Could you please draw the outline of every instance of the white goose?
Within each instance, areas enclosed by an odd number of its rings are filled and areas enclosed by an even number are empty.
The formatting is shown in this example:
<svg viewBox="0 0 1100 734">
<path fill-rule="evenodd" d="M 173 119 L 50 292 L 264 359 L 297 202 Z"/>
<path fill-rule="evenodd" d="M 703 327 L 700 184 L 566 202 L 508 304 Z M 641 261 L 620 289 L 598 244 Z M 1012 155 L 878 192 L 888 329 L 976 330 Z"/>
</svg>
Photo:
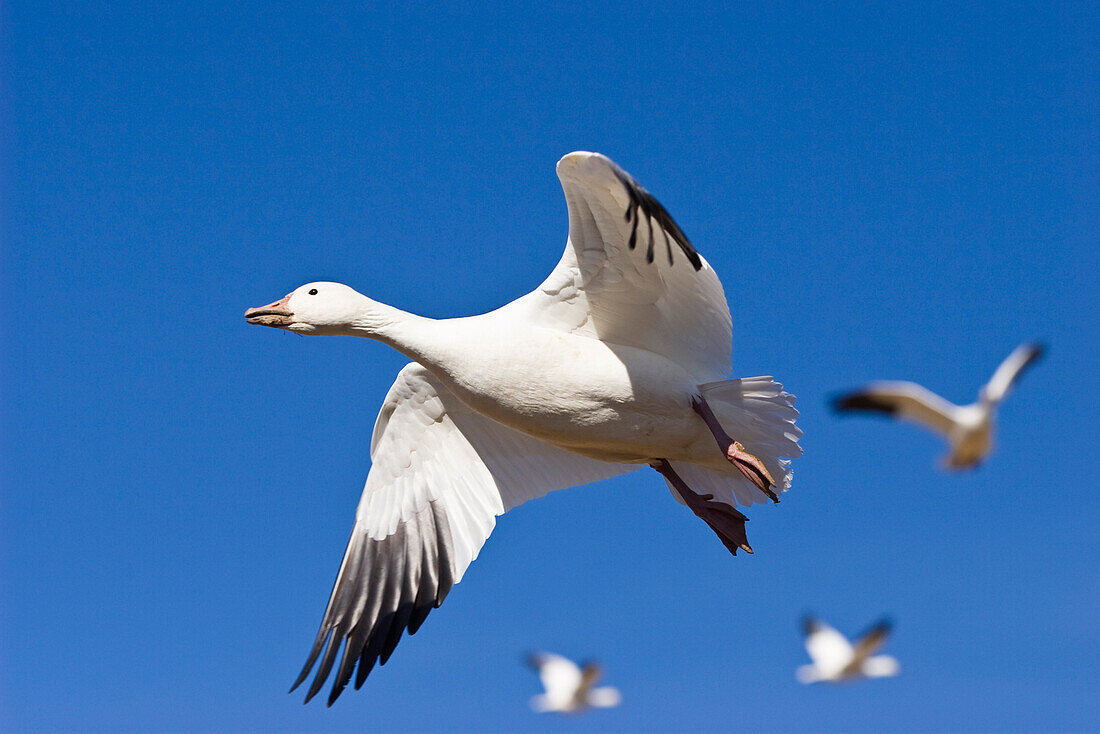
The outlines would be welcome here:
<svg viewBox="0 0 1100 734">
<path fill-rule="evenodd" d="M 960 469 L 976 466 L 991 452 L 993 423 L 997 408 L 1023 371 L 1042 355 L 1043 347 L 1038 344 L 1021 344 L 999 366 L 988 383 L 980 389 L 978 402 L 963 406 L 955 405 L 920 385 L 912 382 L 888 381 L 873 382 L 860 389 L 837 398 L 834 402 L 835 409 L 842 412 L 857 411 L 870 411 L 883 413 L 916 422 L 943 435 L 949 443 L 951 452 L 943 458 L 945 468 Z"/>
<path fill-rule="evenodd" d="M 385 342 L 415 361 L 400 371 L 378 415 L 370 449 L 371 466 L 350 539 L 316 642 L 294 687 L 304 681 L 319 657 L 321 662 L 305 701 L 317 694 L 344 648 L 329 699 L 330 706 L 355 673 L 358 689 L 378 660 L 385 663 L 406 628 L 412 635 L 465 572 L 494 527 L 496 516 L 550 491 L 612 477 L 648 465 L 662 474 L 674 495 L 712 528 L 730 551 L 751 551 L 737 506 L 776 500 L 791 483 L 787 460 L 801 453 L 793 398 L 768 376 L 730 380 L 731 317 L 719 279 L 663 207 L 627 174 L 603 155 L 578 151 L 565 156 L 556 166 L 568 204 L 569 238 L 560 262 L 540 288 L 493 312 L 472 317 L 432 321 L 380 304 L 339 283 L 306 283 L 277 302 L 246 312 L 247 321 L 303 334 L 363 336 Z"/>
<path fill-rule="evenodd" d="M 801 666 L 795 671 L 798 681 L 807 684 L 818 682 L 838 682 L 870 677 L 889 677 L 898 675 L 900 668 L 897 660 L 891 656 L 873 654 L 884 645 L 892 627 L 888 620 L 882 620 L 861 636 L 854 645 L 836 629 L 807 615 L 803 621 L 804 643 L 813 663 Z"/>
<path fill-rule="evenodd" d="M 589 661 L 580 666 L 563 656 L 547 653 L 537 653 L 528 657 L 528 664 L 538 672 L 545 693 L 531 697 L 530 706 L 535 712 L 578 713 L 592 707 L 607 708 L 618 706 L 621 701 L 621 693 L 614 687 L 593 687 L 603 673 L 602 668 L 597 662 Z"/>
</svg>

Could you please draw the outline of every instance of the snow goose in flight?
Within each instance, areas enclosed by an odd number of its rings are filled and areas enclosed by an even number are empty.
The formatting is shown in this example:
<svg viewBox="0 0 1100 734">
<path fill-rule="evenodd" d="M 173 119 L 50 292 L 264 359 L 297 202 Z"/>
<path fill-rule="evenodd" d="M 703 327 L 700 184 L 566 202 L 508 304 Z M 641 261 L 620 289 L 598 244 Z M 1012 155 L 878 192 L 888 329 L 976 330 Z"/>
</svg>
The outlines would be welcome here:
<svg viewBox="0 0 1100 734">
<path fill-rule="evenodd" d="M 799 667 L 796 672 L 797 679 L 803 683 L 847 681 L 867 677 L 885 677 L 896 676 L 900 670 L 899 662 L 889 655 L 873 655 L 885 642 L 893 626 L 887 619 L 877 623 L 853 644 L 833 627 L 808 616 L 803 621 L 804 643 L 813 663 Z"/>
<path fill-rule="evenodd" d="M 580 666 L 560 655 L 544 653 L 530 655 L 528 662 L 538 673 L 546 693 L 533 696 L 530 701 L 531 708 L 536 712 L 579 713 L 591 707 L 606 708 L 618 706 L 621 701 L 621 693 L 614 687 L 593 687 L 602 674 L 602 667 L 597 663 L 589 661 Z"/>
<path fill-rule="evenodd" d="M 580 151 L 566 156 L 556 166 L 568 206 L 569 236 L 561 261 L 538 289 L 488 314 L 433 321 L 376 302 L 339 283 L 307 283 L 274 303 L 245 312 L 248 322 L 304 334 L 362 336 L 382 341 L 414 360 L 399 373 L 380 409 L 370 446 L 371 465 L 349 542 L 316 640 L 295 687 L 320 663 L 305 700 L 313 697 L 336 666 L 330 705 L 354 676 L 357 689 L 377 662 L 385 663 L 405 630 L 413 634 L 475 559 L 500 514 L 550 491 L 604 479 L 649 465 L 662 474 L 674 497 L 706 522 L 730 551 L 752 552 L 745 534 L 746 517 L 735 506 L 775 501 L 791 482 L 787 459 L 801 454 L 793 398 L 768 376 L 730 380 L 731 315 L 718 277 L 665 210 L 647 191 L 608 158 Z"/>
<path fill-rule="evenodd" d="M 946 468 L 957 469 L 973 467 L 985 458 L 991 450 L 993 421 L 996 409 L 1022 372 L 1042 355 L 1043 347 L 1038 344 L 1023 344 L 1016 348 L 999 366 L 988 383 L 979 392 L 979 400 L 973 404 L 962 406 L 955 405 L 918 384 L 910 382 L 882 381 L 871 383 L 861 389 L 838 398 L 834 403 L 835 409 L 842 412 L 853 411 L 873 411 L 891 415 L 918 423 L 943 435 L 950 444 L 950 453 L 943 459 Z"/>
</svg>

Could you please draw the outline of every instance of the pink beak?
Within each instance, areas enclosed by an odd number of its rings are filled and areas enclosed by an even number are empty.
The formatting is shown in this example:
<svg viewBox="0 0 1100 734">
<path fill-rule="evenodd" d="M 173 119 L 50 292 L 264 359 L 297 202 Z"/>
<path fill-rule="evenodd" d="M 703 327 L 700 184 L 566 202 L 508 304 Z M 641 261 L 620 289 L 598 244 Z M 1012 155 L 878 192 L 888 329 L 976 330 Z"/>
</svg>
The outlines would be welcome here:
<svg viewBox="0 0 1100 734">
<path fill-rule="evenodd" d="M 248 323 L 279 327 L 289 325 L 292 314 L 287 305 L 291 295 L 289 294 L 277 301 L 262 307 L 248 309 L 244 315 Z"/>
</svg>

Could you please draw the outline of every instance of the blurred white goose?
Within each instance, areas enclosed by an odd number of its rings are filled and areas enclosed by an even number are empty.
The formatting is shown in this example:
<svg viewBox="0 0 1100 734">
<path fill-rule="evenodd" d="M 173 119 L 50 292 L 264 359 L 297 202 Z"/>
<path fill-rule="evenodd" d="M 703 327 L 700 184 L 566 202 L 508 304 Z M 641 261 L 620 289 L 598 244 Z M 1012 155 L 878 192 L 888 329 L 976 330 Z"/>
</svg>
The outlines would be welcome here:
<svg viewBox="0 0 1100 734">
<path fill-rule="evenodd" d="M 776 500 L 791 484 L 787 458 L 801 454 L 793 398 L 768 376 L 730 380 L 731 318 L 720 281 L 662 206 L 612 161 L 594 152 L 566 155 L 556 166 L 568 204 L 569 238 L 560 262 L 540 288 L 495 311 L 474 317 L 437 320 L 419 317 L 371 300 L 342 284 L 321 282 L 304 285 L 269 306 L 246 311 L 247 321 L 303 334 L 364 336 L 387 343 L 415 361 L 400 372 L 378 415 L 370 449 L 371 466 L 348 546 L 317 638 L 295 688 L 321 658 L 307 701 L 317 693 L 344 649 L 329 699 L 331 705 L 355 672 L 357 689 L 379 659 L 384 664 L 406 628 L 412 635 L 463 575 L 494 527 L 496 516 L 549 491 L 596 481 L 650 465 L 663 475 L 674 496 L 708 524 L 731 552 L 751 551 L 737 506 Z"/>
<path fill-rule="evenodd" d="M 614 687 L 593 687 L 602 674 L 602 668 L 598 663 L 590 661 L 583 664 L 583 668 L 563 656 L 546 653 L 538 653 L 530 656 L 528 662 L 538 673 L 546 693 L 533 696 L 530 701 L 531 708 L 536 712 L 578 713 L 591 707 L 606 708 L 618 706 L 621 701 L 621 693 Z"/>
<path fill-rule="evenodd" d="M 883 413 L 918 423 L 943 435 L 950 445 L 950 453 L 944 457 L 943 463 L 946 468 L 958 469 L 974 467 L 989 454 L 992 444 L 992 426 L 997 407 L 1025 369 L 1042 355 L 1043 347 L 1038 344 L 1023 344 L 1016 348 L 999 366 L 988 383 L 980 389 L 978 402 L 963 406 L 955 405 L 918 384 L 910 382 L 886 381 L 873 382 L 858 390 L 840 397 L 833 402 L 837 411 L 870 411 Z"/>
<path fill-rule="evenodd" d="M 867 677 L 894 677 L 901 671 L 897 659 L 887 655 L 872 655 L 884 644 L 891 629 L 891 623 L 886 620 L 879 621 L 853 644 L 834 628 L 808 616 L 803 621 L 804 643 L 813 663 L 799 667 L 796 672 L 797 679 L 803 683 L 847 681 Z"/>
</svg>

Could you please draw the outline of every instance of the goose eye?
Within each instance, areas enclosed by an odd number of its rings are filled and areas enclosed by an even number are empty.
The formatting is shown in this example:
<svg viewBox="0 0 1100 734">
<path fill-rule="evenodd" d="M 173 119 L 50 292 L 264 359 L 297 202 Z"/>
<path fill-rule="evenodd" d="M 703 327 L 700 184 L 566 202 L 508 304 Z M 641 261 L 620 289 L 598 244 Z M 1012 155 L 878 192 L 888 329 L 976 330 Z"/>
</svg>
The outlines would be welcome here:
<svg viewBox="0 0 1100 734">
<path fill-rule="evenodd" d="M 309 295 L 317 295 L 318 291 L 317 289 L 312 289 L 309 291 Z"/>
</svg>

